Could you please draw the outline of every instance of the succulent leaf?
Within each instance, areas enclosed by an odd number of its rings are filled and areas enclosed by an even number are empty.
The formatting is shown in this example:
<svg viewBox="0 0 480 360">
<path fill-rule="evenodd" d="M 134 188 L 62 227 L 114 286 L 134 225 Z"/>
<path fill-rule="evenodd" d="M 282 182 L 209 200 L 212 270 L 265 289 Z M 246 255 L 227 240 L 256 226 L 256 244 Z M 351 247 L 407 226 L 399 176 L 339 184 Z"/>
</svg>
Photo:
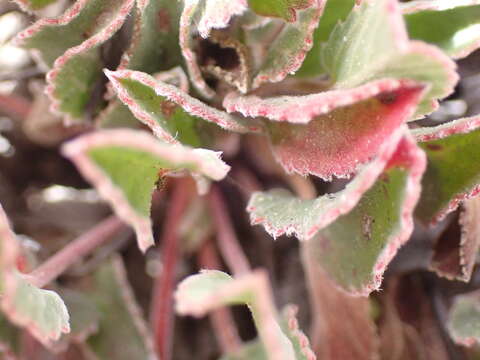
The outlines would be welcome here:
<svg viewBox="0 0 480 360">
<path fill-rule="evenodd" d="M 123 70 L 115 72 L 105 71 L 121 101 L 128 106 L 133 114 L 153 130 L 154 134 L 163 140 L 173 143 L 179 142 L 198 146 L 200 142 L 196 129 L 198 119 L 212 122 L 225 129 L 238 132 L 259 131 L 261 127 L 248 122 L 207 105 L 185 93 L 180 89 L 174 86 L 155 79 L 144 73 L 127 70 Z"/>
<path fill-rule="evenodd" d="M 480 223 L 478 220 L 480 216 L 480 198 L 476 197 L 471 199 L 465 200 L 460 204 L 456 217 L 440 236 L 435 245 L 432 258 L 430 265 L 430 269 L 436 272 L 439 276 L 444 277 L 450 280 L 458 280 L 466 282 L 470 281 L 477 257 L 477 255 L 480 245 Z"/>
<path fill-rule="evenodd" d="M 101 45 L 111 38 L 122 25 L 133 7 L 134 0 L 113 1 L 93 0 L 79 0 L 61 16 L 55 19 L 42 19 L 18 35 L 18 41 L 25 47 L 38 50 L 47 64 L 54 67 L 47 73 L 47 81 L 48 85 L 46 91 L 52 101 L 51 110 L 65 114 L 69 120 L 81 119 L 85 114 L 91 95 L 100 76 L 103 65 L 100 50 Z"/>
<path fill-rule="evenodd" d="M 477 150 L 480 134 L 480 117 L 476 116 L 449 122 L 435 127 L 414 129 L 411 133 L 421 142 L 420 146 L 426 152 L 428 159 L 428 166 L 422 181 L 422 196 L 415 213 L 418 218 L 424 223 L 435 223 L 443 219 L 445 215 L 456 209 L 459 203 L 463 200 L 475 196 L 480 190 L 480 164 Z M 455 176 L 452 176 L 452 169 L 455 169 Z"/>
<path fill-rule="evenodd" d="M 213 180 L 221 180 L 229 170 L 229 166 L 222 162 L 219 157 L 219 153 L 203 149 L 194 149 L 178 144 L 167 144 L 162 142 L 145 132 L 123 129 L 98 131 L 78 138 L 64 145 L 62 150 L 64 155 L 73 161 L 83 176 L 95 186 L 99 192 L 111 205 L 119 217 L 134 227 L 140 249 L 144 251 L 154 243 L 151 226 L 150 213 L 151 198 L 156 183 L 160 176 L 159 172 L 186 170 L 196 174 L 203 175 Z"/>
<path fill-rule="evenodd" d="M 6 317 L 13 323 L 29 331 L 34 337 L 48 347 L 54 341 L 58 340 L 62 334 L 70 332 L 69 315 L 66 306 L 58 294 L 53 291 L 40 289 L 30 284 L 27 277 L 20 274 L 17 269 L 16 260 L 20 253 L 20 247 L 15 235 L 10 228 L 6 215 L 0 206 L 0 287 L 1 297 L 0 306 Z"/>
<path fill-rule="evenodd" d="M 425 156 L 412 140 L 407 137 L 401 140 L 396 151 L 390 159 L 382 174 L 371 188 L 365 192 L 357 204 L 348 214 L 341 216 L 304 245 L 313 259 L 311 264 L 315 264 L 325 270 L 330 278 L 334 280 L 336 284 L 346 291 L 354 295 L 368 296 L 372 291 L 379 289 L 385 269 L 401 246 L 409 239 L 413 229 L 413 211 L 420 195 L 420 188 L 421 177 L 425 167 Z"/>
<path fill-rule="evenodd" d="M 175 295 L 177 313 L 184 315 L 203 316 L 208 312 L 222 306 L 236 305 L 240 304 L 249 306 L 261 340 L 266 353 L 268 357 L 257 357 L 261 359 L 312 359 L 305 356 L 306 352 L 295 353 L 300 349 L 298 340 L 292 343 L 290 336 L 285 333 L 279 323 L 279 318 L 273 303 L 266 273 L 259 270 L 234 279 L 227 274 L 216 270 L 204 270 L 200 273 L 189 277 L 180 283 Z M 254 352 L 260 354 L 258 347 Z"/>
</svg>

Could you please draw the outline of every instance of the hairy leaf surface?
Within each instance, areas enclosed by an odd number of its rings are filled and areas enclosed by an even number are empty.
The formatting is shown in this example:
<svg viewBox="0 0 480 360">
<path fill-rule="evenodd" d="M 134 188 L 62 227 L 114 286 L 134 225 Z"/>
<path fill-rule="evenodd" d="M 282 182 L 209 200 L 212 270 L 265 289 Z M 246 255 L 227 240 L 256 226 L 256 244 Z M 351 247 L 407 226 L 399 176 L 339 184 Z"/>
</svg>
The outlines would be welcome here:
<svg viewBox="0 0 480 360">
<path fill-rule="evenodd" d="M 204 270 L 199 274 L 191 276 L 181 282 L 175 295 L 177 312 L 184 315 L 203 316 L 208 312 L 222 306 L 237 305 L 247 305 L 251 311 L 266 355 L 265 357 L 258 345 L 251 345 L 242 350 L 243 355 L 232 356 L 231 358 L 243 358 L 246 353 L 259 359 L 312 359 L 313 355 L 308 346 L 308 339 L 298 329 L 298 325 L 288 321 L 286 329 L 279 324 L 279 318 L 274 305 L 266 273 L 258 270 L 250 274 L 234 279 L 227 274 L 216 270 Z M 286 312 L 290 312 L 289 317 L 292 317 L 292 308 Z"/>
<path fill-rule="evenodd" d="M 161 139 L 173 143 L 184 143 L 196 146 L 200 145 L 201 141 L 197 132 L 198 124 L 198 119 L 212 122 L 225 129 L 238 132 L 259 131 L 261 127 L 245 121 L 209 106 L 183 92 L 182 90 L 174 86 L 155 79 L 145 73 L 125 70 L 115 72 L 105 71 L 121 101 L 128 106 L 134 115 L 152 129 L 155 134 Z"/>
<path fill-rule="evenodd" d="M 69 315 L 63 300 L 55 292 L 38 288 L 30 284 L 26 278 L 17 271 L 16 260 L 20 253 L 20 247 L 15 235 L 10 228 L 6 215 L 0 206 L 0 287 L 1 297 L 0 306 L 9 321 L 25 329 L 41 342 L 47 346 L 60 338 L 61 334 L 70 332 Z"/>
<path fill-rule="evenodd" d="M 68 9 L 65 14 L 56 19 L 42 19 L 20 34 L 18 38 L 25 47 L 39 50 L 47 64 L 54 67 L 47 73 L 47 93 L 52 101 L 52 110 L 67 115 L 68 120 L 81 119 L 84 115 L 87 106 L 96 83 L 100 76 L 103 65 L 100 46 L 111 38 L 122 25 L 133 7 L 135 1 L 131 0 L 114 1 L 110 0 L 106 1 L 92 0 L 94 1 L 81 0 Z"/>
<path fill-rule="evenodd" d="M 62 150 L 64 155 L 73 161 L 83 176 L 95 186 L 100 193 L 111 205 L 119 217 L 134 227 L 140 249 L 144 251 L 154 243 L 151 228 L 150 212 L 151 198 L 158 179 L 167 172 L 186 170 L 194 174 L 203 175 L 213 180 L 221 180 L 230 168 L 220 160 L 219 153 L 203 149 L 194 149 L 178 144 L 167 144 L 142 131 L 117 129 L 100 131 L 80 137 L 65 145 Z"/>
<path fill-rule="evenodd" d="M 439 221 L 447 214 L 455 209 L 462 200 L 476 195 L 480 189 L 480 156 L 477 150 L 480 139 L 480 117 L 476 116 L 454 121 L 434 127 L 417 129 L 412 132 L 421 143 L 420 145 L 426 153 L 428 158 L 428 167 L 422 181 L 422 197 L 416 212 L 416 216 L 425 223 L 434 223 Z M 452 169 L 455 169 L 455 176 L 452 176 Z"/>
</svg>

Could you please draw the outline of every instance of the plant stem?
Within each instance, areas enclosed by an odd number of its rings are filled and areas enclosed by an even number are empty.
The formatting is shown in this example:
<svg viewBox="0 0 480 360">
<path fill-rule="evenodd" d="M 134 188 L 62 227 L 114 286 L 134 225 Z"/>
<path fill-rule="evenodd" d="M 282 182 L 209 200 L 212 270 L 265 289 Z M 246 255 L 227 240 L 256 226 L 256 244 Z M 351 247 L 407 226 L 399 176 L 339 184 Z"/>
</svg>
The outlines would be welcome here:
<svg viewBox="0 0 480 360">
<path fill-rule="evenodd" d="M 30 283 L 35 286 L 42 288 L 60 275 L 69 267 L 111 238 L 120 231 L 126 229 L 126 225 L 121 220 L 115 216 L 111 216 L 101 222 L 92 229 L 74 240 L 26 276 Z"/>
<path fill-rule="evenodd" d="M 222 307 L 222 308 L 215 310 L 209 314 L 210 321 L 215 333 L 218 342 L 223 353 L 231 354 L 236 352 L 240 347 L 241 341 L 230 309 L 226 307 Z M 199 250 L 198 257 L 198 262 L 201 268 L 214 269 L 221 269 L 221 265 L 213 243 L 208 239 Z"/>
<path fill-rule="evenodd" d="M 209 194 L 209 203 L 213 218 L 217 231 L 218 243 L 220 251 L 228 266 L 230 268 L 234 275 L 241 275 L 250 272 L 250 265 L 241 247 L 235 234 L 234 228 L 230 218 L 228 215 L 228 210 L 222 195 L 219 189 L 216 185 L 213 185 Z"/>
<path fill-rule="evenodd" d="M 173 292 L 175 280 L 175 272 L 179 254 L 178 237 L 178 231 L 181 219 L 191 197 L 190 184 L 187 179 L 179 179 L 174 185 L 165 222 L 163 228 L 160 242 L 161 246 L 162 270 L 155 280 L 153 294 L 151 315 L 156 347 L 159 358 L 163 360 L 170 360 L 172 352 L 173 322 Z"/>
</svg>

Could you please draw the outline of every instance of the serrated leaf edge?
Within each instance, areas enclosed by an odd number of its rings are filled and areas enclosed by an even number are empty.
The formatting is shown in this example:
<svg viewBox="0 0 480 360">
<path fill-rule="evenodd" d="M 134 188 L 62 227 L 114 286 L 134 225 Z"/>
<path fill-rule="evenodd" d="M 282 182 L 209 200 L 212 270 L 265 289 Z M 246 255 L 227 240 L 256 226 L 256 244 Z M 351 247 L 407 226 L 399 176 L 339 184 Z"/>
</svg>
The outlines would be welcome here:
<svg viewBox="0 0 480 360">
<path fill-rule="evenodd" d="M 108 146 L 129 146 L 168 159 L 173 162 L 197 161 L 200 171 L 215 180 L 221 180 L 231 168 L 225 164 L 220 168 L 203 163 L 200 157 L 202 153 L 213 151 L 202 149 L 193 149 L 179 145 L 163 144 L 145 132 L 125 129 L 116 129 L 114 130 L 103 130 L 82 136 L 63 145 L 61 151 L 63 155 L 71 160 L 79 169 L 84 177 L 98 190 L 100 194 L 112 207 L 117 215 L 123 220 L 134 227 L 140 249 L 144 252 L 154 244 L 151 218 L 139 216 L 130 206 L 128 201 L 123 193 L 109 178 L 106 174 L 89 159 L 87 151 L 95 147 Z M 220 152 L 215 155 L 220 159 Z"/>
</svg>

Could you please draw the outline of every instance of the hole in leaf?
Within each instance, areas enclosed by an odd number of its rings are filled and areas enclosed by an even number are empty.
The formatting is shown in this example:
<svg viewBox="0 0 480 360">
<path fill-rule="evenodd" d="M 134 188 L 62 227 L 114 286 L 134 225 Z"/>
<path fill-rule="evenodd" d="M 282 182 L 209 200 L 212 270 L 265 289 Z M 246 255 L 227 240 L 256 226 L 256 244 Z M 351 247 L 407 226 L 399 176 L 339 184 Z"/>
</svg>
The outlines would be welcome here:
<svg viewBox="0 0 480 360">
<path fill-rule="evenodd" d="M 214 43 L 207 39 L 199 39 L 197 44 L 197 53 L 199 56 L 199 64 L 202 66 L 208 66 L 210 65 L 217 66 L 225 70 L 233 70 L 240 66 L 240 59 L 235 49 L 230 47 L 223 47 L 218 44 Z"/>
</svg>

